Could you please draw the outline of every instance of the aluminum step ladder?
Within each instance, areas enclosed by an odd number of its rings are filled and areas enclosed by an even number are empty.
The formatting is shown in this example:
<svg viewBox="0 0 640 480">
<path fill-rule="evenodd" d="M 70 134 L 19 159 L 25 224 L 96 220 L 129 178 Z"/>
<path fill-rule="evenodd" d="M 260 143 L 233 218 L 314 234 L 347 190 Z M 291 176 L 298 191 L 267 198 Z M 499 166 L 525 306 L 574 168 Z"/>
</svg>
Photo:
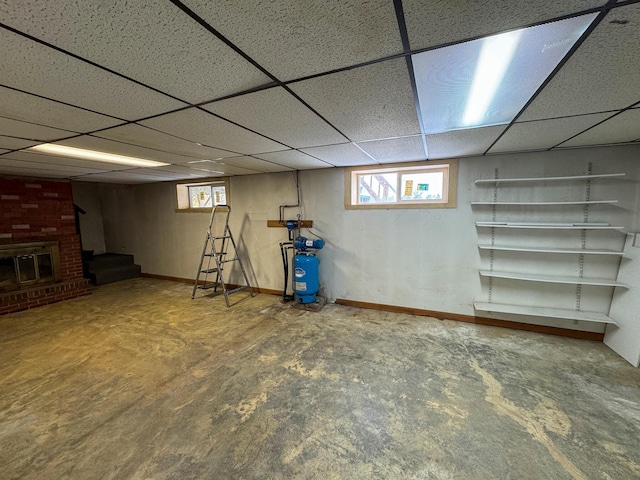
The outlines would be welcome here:
<svg viewBox="0 0 640 480">
<path fill-rule="evenodd" d="M 211 289 L 215 292 L 221 287 L 227 307 L 230 307 L 228 295 L 244 289 L 249 289 L 252 298 L 254 295 L 241 260 L 237 252 L 237 248 L 229 226 L 229 218 L 232 208 L 228 205 L 217 205 L 213 207 L 201 257 L 192 294 L 193 300 L 198 289 L 206 290 Z M 225 265 L 232 262 L 238 262 L 245 284 L 228 290 L 223 275 Z M 221 225 L 220 216 L 226 214 L 224 221 L 224 228 L 220 229 Z M 209 276 L 215 274 L 215 281 L 210 281 Z M 203 281 L 199 279 L 204 275 Z"/>
</svg>

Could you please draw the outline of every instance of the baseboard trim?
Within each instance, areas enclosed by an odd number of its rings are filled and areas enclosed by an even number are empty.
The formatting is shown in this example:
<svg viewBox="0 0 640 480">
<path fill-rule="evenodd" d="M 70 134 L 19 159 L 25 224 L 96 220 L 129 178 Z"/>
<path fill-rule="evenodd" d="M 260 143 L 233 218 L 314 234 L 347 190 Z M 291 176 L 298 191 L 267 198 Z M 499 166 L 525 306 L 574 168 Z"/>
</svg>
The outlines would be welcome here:
<svg viewBox="0 0 640 480">
<path fill-rule="evenodd" d="M 169 276 L 153 274 L 149 273 L 142 272 L 141 275 L 143 277 L 156 279 L 163 280 L 173 281 L 175 282 L 192 284 L 194 283 L 194 279 L 190 279 L 178 277 Z"/>
<path fill-rule="evenodd" d="M 599 342 L 603 341 L 605 333 L 588 332 L 556 327 L 544 326 L 490 318 L 422 309 L 358 301 L 339 298 L 335 300 L 336 304 L 366 309 L 431 317 L 443 320 L 444 319 L 476 324 L 527 331 Z M 195 283 L 193 279 L 145 273 L 141 273 L 142 277 L 158 279 L 190 284 Z M 282 295 L 282 291 L 251 286 L 254 292 L 272 295 Z M 227 284 L 228 289 L 235 288 L 240 285 Z"/>
<path fill-rule="evenodd" d="M 513 321 L 503 320 L 460 314 L 397 306 L 357 301 L 345 299 L 336 299 L 334 303 L 342 305 L 375 310 L 409 314 L 413 315 L 434 317 L 442 320 L 446 319 L 469 323 L 506 328 L 580 339 L 599 342 L 602 342 L 604 338 L 604 333 L 588 332 L 562 328 L 522 323 Z"/>
<path fill-rule="evenodd" d="M 143 277 L 177 282 L 189 284 L 194 285 L 194 279 L 185 278 L 169 276 L 146 273 L 142 272 L 141 275 Z M 252 290 L 258 293 L 276 295 L 282 295 L 282 291 L 270 289 L 251 286 Z M 231 284 L 226 284 L 227 288 L 230 289 L 239 287 L 241 285 Z M 204 283 L 203 281 L 199 281 L 200 284 Z"/>
</svg>

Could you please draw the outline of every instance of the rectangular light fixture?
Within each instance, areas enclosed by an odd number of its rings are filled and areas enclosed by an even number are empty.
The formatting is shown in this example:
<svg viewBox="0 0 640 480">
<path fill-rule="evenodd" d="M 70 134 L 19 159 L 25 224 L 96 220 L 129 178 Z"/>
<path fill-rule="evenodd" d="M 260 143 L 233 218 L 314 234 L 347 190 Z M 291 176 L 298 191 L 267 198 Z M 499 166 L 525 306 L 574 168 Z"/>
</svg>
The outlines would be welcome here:
<svg viewBox="0 0 640 480">
<path fill-rule="evenodd" d="M 482 119 L 498 89 L 515 52 L 519 40 L 521 36 L 521 31 L 514 31 L 490 37 L 484 40 L 474 74 L 470 91 L 463 116 L 463 125 L 477 125 Z"/>
<path fill-rule="evenodd" d="M 114 154 L 103 152 L 70 147 L 54 144 L 41 144 L 26 149 L 26 151 L 33 151 L 37 153 L 45 153 L 60 156 L 117 164 L 138 167 L 157 167 L 171 165 L 167 163 L 151 160 Z"/>
<path fill-rule="evenodd" d="M 412 55 L 412 60 L 421 113 L 426 134 L 434 134 L 461 129 L 507 124 L 515 117 L 579 39 L 598 14 L 593 13 L 508 32 Z"/>
</svg>

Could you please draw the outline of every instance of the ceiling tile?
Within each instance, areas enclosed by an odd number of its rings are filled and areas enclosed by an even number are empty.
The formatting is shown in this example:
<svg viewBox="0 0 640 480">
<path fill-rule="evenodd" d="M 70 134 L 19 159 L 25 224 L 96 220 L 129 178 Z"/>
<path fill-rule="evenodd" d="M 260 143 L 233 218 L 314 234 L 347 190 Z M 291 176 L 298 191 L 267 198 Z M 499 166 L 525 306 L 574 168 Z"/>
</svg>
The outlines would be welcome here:
<svg viewBox="0 0 640 480">
<path fill-rule="evenodd" d="M 519 120 L 530 120 L 600 112 L 625 108 L 638 100 L 638 85 L 640 81 L 640 46 L 637 33 L 640 29 L 640 4 L 633 4 L 612 10 L 556 75 L 521 116 Z M 629 22 L 625 24 L 611 23 L 616 20 Z"/>
<path fill-rule="evenodd" d="M 489 153 L 517 152 L 548 149 L 606 118 L 612 114 L 597 114 L 527 122 L 513 124 L 491 149 Z"/>
<path fill-rule="evenodd" d="M 302 149 L 303 152 L 313 156 L 334 166 L 342 166 L 371 165 L 376 164 L 376 161 L 371 158 L 363 152 L 353 143 L 333 145 Z"/>
<path fill-rule="evenodd" d="M 18 138 L 0 135 L 0 148 L 8 149 L 10 150 L 26 148 L 35 145 L 40 142 L 35 141 L 31 141 Z"/>
<path fill-rule="evenodd" d="M 411 49 L 421 49 L 493 34 L 530 25 L 535 23 L 606 4 L 606 0 L 544 0 L 533 2 L 529 0 L 512 0 L 508 2 L 452 0 L 432 0 L 428 2 L 421 0 L 402 0 Z"/>
<path fill-rule="evenodd" d="M 213 147 L 245 154 L 261 153 L 280 150 L 286 148 L 282 144 L 275 142 L 200 110 L 195 108 L 185 110 L 165 115 L 140 122 L 143 125 L 195 142 Z"/>
<path fill-rule="evenodd" d="M 376 0 L 364 2 L 357 0 L 202 0 L 186 0 L 186 4 L 250 56 L 281 80 L 288 80 L 384 57 L 403 52 L 392 1 Z"/>
<path fill-rule="evenodd" d="M 74 132 L 34 124 L 2 117 L 0 117 L 0 132 L 7 136 L 18 137 L 24 139 L 47 141 L 63 138 L 75 135 Z"/>
<path fill-rule="evenodd" d="M 359 141 L 419 134 L 420 133 L 415 104 L 405 59 L 396 59 L 312 79 L 289 85 L 292 89 L 329 121 L 353 141 Z"/>
<path fill-rule="evenodd" d="M 209 147 L 171 135 L 157 131 L 151 128 L 136 124 L 125 125 L 95 133 L 93 136 L 114 140 L 139 146 L 157 149 L 170 153 L 174 153 L 179 155 L 201 159 L 211 159 L 222 158 L 232 156 L 237 156 L 237 153 Z"/>
<path fill-rule="evenodd" d="M 69 167 L 85 169 L 95 172 L 102 171 L 122 170 L 132 167 L 124 167 L 121 165 L 110 163 L 79 159 L 75 158 L 57 156 L 40 153 L 24 151 L 10 153 L 1 157 L 4 159 L 10 159 L 18 161 L 43 164 L 47 164 L 50 168 L 59 167 Z"/>
<path fill-rule="evenodd" d="M 339 143 L 348 140 L 283 88 L 277 87 L 205 105 L 203 108 L 242 125 L 289 146 L 296 148 Z"/>
<path fill-rule="evenodd" d="M 16 154 L 10 154 L 0 157 L 0 169 L 11 168 L 16 168 L 52 171 L 62 174 L 70 175 L 90 173 L 96 173 L 105 170 L 101 168 L 91 168 L 80 166 L 66 165 L 66 164 L 50 162 L 43 158 L 42 161 L 34 155 L 30 157 L 32 161 L 27 160 L 28 157 L 18 156 L 13 156 Z"/>
<path fill-rule="evenodd" d="M 333 167 L 333 165 L 296 150 L 289 150 L 285 151 L 275 152 L 255 155 L 256 157 L 295 169 L 300 170 L 322 168 Z"/>
<path fill-rule="evenodd" d="M 195 159 L 192 157 L 188 157 L 162 151 L 119 142 L 87 135 L 83 135 L 75 138 L 54 143 L 66 146 L 91 150 L 152 160 L 168 163 L 177 163 L 184 164 Z"/>
<path fill-rule="evenodd" d="M 183 103 L 110 73 L 4 29 L 0 29 L 0 43 L 3 47 L 0 51 L 0 83 L 8 86 L 87 109 L 131 120 L 172 110 L 183 107 Z"/>
<path fill-rule="evenodd" d="M 507 126 L 495 126 L 461 130 L 432 135 L 427 135 L 426 139 L 429 159 L 437 159 L 480 155 L 484 153 L 506 127 Z"/>
<path fill-rule="evenodd" d="M 561 147 L 574 147 L 592 145 L 599 145 L 615 143 L 632 142 L 640 137 L 640 110 L 636 109 L 632 109 L 624 112 L 585 132 L 562 144 Z"/>
<path fill-rule="evenodd" d="M 240 175 L 246 175 L 260 173 L 258 170 L 249 169 L 235 166 L 224 163 L 210 162 L 197 163 L 191 164 L 188 166 L 197 172 L 202 172 L 208 176 Z"/>
<path fill-rule="evenodd" d="M 422 138 L 419 134 L 418 136 L 413 136 L 389 139 L 358 143 L 358 146 L 374 158 L 381 163 L 406 162 L 411 161 L 424 160 L 428 157 L 425 154 Z"/>
<path fill-rule="evenodd" d="M 197 170 L 186 165 L 167 165 L 169 166 L 155 167 L 151 169 L 147 168 L 142 168 L 131 170 L 135 172 L 143 173 L 144 171 L 151 170 L 159 172 L 170 172 L 174 174 L 178 174 L 182 178 L 186 179 L 191 178 L 202 178 L 211 176 L 210 174 L 201 170 Z"/>
<path fill-rule="evenodd" d="M 183 172 L 176 172 L 170 171 L 164 168 L 159 167 L 157 168 L 136 168 L 131 170 L 127 170 L 126 173 L 135 176 L 140 176 L 151 177 L 158 181 L 187 180 L 192 179 L 195 181 L 199 181 L 199 179 L 205 178 L 210 176 L 202 172 L 193 176 Z"/>
<path fill-rule="evenodd" d="M 170 180 L 162 176 L 155 176 L 130 173 L 129 171 L 114 171 L 114 172 L 80 175 L 71 177 L 74 181 L 106 183 L 131 184 L 138 184 L 160 182 Z"/>
<path fill-rule="evenodd" d="M 104 128 L 118 124 L 123 122 L 113 118 L 56 102 L 0 86 L 0 116 L 31 122 L 78 132 L 84 132 Z"/>
<path fill-rule="evenodd" d="M 242 156 L 240 157 L 236 157 L 223 159 L 222 163 L 226 165 L 254 170 L 260 172 L 279 172 L 292 170 L 291 168 L 267 161 L 252 157 L 246 156 Z"/>
<path fill-rule="evenodd" d="M 23 0 L 19 2 L 1 2 L 0 13 L 4 23 L 28 34 L 179 98 L 193 102 L 202 102 L 271 82 L 268 77 L 172 4 L 163 0 L 149 0 L 142 2 L 106 2 L 98 0 L 55 2 L 40 2 L 36 0 Z"/>
<path fill-rule="evenodd" d="M 6 166 L 2 163 L 2 159 L 0 157 L 0 174 L 18 176 L 48 178 L 67 178 L 68 174 L 65 172 L 44 168 L 35 168 L 32 166 L 24 166 L 20 167 Z"/>
</svg>

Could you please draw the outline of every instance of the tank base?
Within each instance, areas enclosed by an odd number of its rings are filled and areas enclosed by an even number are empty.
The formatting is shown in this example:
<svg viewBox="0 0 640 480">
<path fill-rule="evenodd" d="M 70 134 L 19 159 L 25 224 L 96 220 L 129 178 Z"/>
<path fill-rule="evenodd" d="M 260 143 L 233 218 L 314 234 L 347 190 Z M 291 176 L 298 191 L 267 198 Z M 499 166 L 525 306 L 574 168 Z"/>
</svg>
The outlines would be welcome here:
<svg viewBox="0 0 640 480">
<path fill-rule="evenodd" d="M 304 295 L 300 295 L 296 293 L 295 295 L 295 299 L 296 303 L 305 304 L 315 303 L 317 295 L 315 294 Z"/>
<path fill-rule="evenodd" d="M 306 311 L 317 312 L 321 310 L 327 303 L 326 298 L 318 295 L 315 301 L 311 303 L 296 303 L 292 306 L 297 309 Z"/>
</svg>

